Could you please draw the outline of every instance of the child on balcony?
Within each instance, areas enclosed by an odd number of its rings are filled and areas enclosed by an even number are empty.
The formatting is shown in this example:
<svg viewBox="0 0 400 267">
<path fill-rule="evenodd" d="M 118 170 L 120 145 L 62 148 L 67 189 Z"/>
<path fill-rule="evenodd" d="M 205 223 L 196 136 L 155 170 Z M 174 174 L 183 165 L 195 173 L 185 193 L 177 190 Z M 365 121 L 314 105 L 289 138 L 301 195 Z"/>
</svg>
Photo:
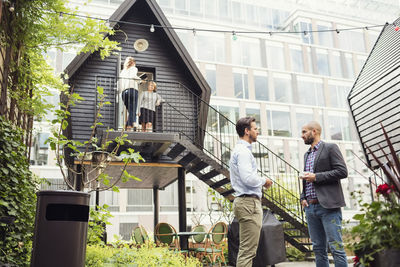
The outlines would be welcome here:
<svg viewBox="0 0 400 267">
<path fill-rule="evenodd" d="M 148 83 L 148 90 L 142 93 L 139 98 L 139 109 L 140 107 L 139 116 L 139 122 L 142 126 L 142 132 L 152 132 L 152 126 L 155 120 L 155 114 L 156 106 L 158 106 L 164 101 L 159 94 L 156 93 L 157 85 L 153 80 Z"/>
</svg>

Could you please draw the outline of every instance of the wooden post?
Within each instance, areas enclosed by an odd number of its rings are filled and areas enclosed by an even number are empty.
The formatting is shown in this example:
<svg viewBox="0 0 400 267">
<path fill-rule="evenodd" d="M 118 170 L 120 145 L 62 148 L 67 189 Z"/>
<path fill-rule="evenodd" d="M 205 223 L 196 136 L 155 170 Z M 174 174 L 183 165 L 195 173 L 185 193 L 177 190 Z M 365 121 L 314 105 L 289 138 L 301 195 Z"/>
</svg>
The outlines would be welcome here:
<svg viewBox="0 0 400 267">
<path fill-rule="evenodd" d="M 153 189 L 153 198 L 154 216 L 154 227 L 153 231 L 155 234 L 155 230 L 156 226 L 159 222 L 160 205 L 159 202 L 159 190 L 158 186 L 154 186 Z M 155 237 L 154 235 L 154 240 L 156 240 Z"/>
</svg>

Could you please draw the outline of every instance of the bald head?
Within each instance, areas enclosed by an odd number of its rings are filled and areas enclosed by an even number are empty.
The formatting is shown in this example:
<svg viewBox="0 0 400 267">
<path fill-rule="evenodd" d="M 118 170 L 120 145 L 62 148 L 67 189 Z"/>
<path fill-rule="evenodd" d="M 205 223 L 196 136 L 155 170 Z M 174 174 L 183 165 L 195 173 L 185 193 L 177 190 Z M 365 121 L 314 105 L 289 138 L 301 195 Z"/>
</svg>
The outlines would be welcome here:
<svg viewBox="0 0 400 267">
<path fill-rule="evenodd" d="M 315 130 L 318 135 L 321 135 L 322 130 L 321 126 L 318 122 L 314 121 L 312 121 L 308 123 L 303 127 L 305 127 L 310 130 Z"/>
<path fill-rule="evenodd" d="M 302 139 L 304 140 L 305 144 L 313 146 L 319 142 L 322 129 L 320 124 L 319 123 L 315 121 L 311 121 L 302 127 Z"/>
</svg>

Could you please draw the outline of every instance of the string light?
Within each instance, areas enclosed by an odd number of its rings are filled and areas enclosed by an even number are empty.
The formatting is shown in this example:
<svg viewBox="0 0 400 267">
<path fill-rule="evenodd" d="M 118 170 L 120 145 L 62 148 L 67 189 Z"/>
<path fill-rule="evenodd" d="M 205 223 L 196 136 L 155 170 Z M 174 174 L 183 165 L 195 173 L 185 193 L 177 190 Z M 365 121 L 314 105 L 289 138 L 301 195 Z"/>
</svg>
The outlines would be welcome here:
<svg viewBox="0 0 400 267">
<path fill-rule="evenodd" d="M 237 40 L 237 37 L 235 31 L 232 31 L 232 40 L 235 41 Z"/>
<path fill-rule="evenodd" d="M 389 25 L 388 21 L 382 25 L 372 25 L 360 27 L 355 27 L 339 29 L 321 30 L 299 31 L 239 31 L 223 30 L 203 29 L 199 28 L 197 29 L 185 27 L 176 27 L 159 25 L 138 23 L 134 22 L 106 19 L 95 17 L 83 15 L 69 13 L 63 12 L 56 12 L 61 14 L 66 15 L 84 18 L 106 21 L 115 23 L 115 27 L 120 24 L 135 25 L 137 26 L 150 27 L 150 32 L 155 32 L 155 27 L 166 29 L 183 30 L 192 31 L 194 36 L 198 32 L 205 32 L 228 33 L 232 32 L 232 37 L 235 41 L 237 38 L 237 34 L 268 34 L 271 36 L 274 34 L 302 34 L 307 35 L 308 33 L 329 32 L 335 32 L 338 34 L 342 31 L 347 31 L 364 29 L 368 30 L 372 28 L 380 28 Z M 393 21 L 393 27 L 394 25 L 397 32 L 400 29 Z M 14 10 L 14 6 L 11 2 L 10 10 Z M 54 13 L 55 11 L 43 10 L 50 13 Z"/>
<path fill-rule="evenodd" d="M 59 15 L 60 18 L 63 18 L 63 12 L 60 12 Z"/>
</svg>

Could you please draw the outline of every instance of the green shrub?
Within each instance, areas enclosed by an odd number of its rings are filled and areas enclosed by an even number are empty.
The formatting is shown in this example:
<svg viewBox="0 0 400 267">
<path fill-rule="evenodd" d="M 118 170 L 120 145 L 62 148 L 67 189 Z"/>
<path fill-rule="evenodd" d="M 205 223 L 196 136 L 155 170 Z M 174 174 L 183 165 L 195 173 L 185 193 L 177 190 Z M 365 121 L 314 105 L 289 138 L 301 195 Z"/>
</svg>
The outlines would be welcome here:
<svg viewBox="0 0 400 267">
<path fill-rule="evenodd" d="M 105 230 L 106 225 L 112 224 L 108 222 L 108 219 L 112 217 L 111 213 L 108 209 L 108 205 L 104 204 L 103 206 L 99 207 L 98 205 L 97 210 L 93 208 L 90 209 L 90 219 L 88 223 L 88 227 L 87 242 L 88 245 L 105 245 L 103 241 L 103 237 Z"/>
<path fill-rule="evenodd" d="M 0 231 L 4 233 L 4 238 L 0 237 L 0 262 L 12 263 L 21 266 L 27 266 L 29 260 L 31 239 L 32 239 L 35 214 L 36 197 L 35 192 L 37 183 L 29 169 L 28 161 L 25 155 L 25 147 L 22 141 L 23 133 L 0 115 L 0 216 L 10 216 L 15 217 L 14 223 L 8 226 L 4 223 L 0 223 Z"/>
<path fill-rule="evenodd" d="M 186 258 L 178 252 L 170 250 L 166 247 L 155 247 L 153 243 L 151 243 L 140 248 L 130 248 L 127 246 L 121 248 L 97 246 L 88 245 L 86 251 L 86 267 L 99 267 L 103 266 L 105 267 L 112 266 L 117 267 L 121 266 L 128 267 L 152 267 L 150 266 L 159 267 L 165 266 L 184 267 L 193 267 L 202 266 L 198 259 L 191 257 Z"/>
</svg>

